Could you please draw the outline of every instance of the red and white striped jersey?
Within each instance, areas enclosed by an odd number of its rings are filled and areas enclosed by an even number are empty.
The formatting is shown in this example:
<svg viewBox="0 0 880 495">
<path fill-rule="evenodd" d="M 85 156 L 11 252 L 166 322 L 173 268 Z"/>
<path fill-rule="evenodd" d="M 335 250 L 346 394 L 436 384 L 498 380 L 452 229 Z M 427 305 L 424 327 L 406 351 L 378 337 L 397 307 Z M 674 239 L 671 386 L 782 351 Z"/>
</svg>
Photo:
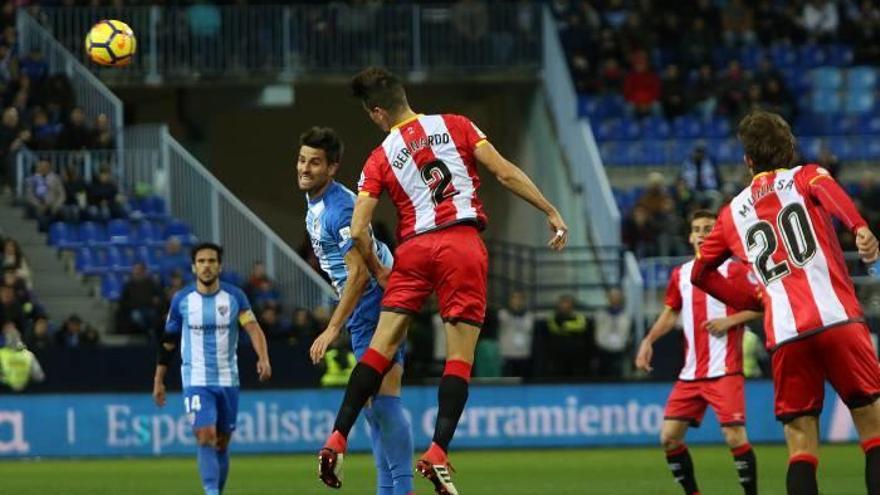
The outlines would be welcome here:
<svg viewBox="0 0 880 495">
<path fill-rule="evenodd" d="M 692 284 L 691 277 L 694 262 L 693 260 L 673 269 L 666 292 L 665 304 L 680 314 L 685 346 L 685 356 L 684 365 L 679 375 L 680 380 L 694 380 L 714 378 L 742 372 L 742 342 L 744 329 L 742 325 L 730 329 L 725 335 L 718 337 L 711 335 L 702 325 L 707 321 L 735 314 L 736 310 L 713 298 Z M 748 278 L 748 269 L 744 264 L 729 260 L 719 267 L 718 271 L 736 285 L 751 284 Z"/>
<path fill-rule="evenodd" d="M 481 229 L 485 227 L 487 218 L 477 194 L 480 184 L 474 152 L 476 148 L 487 142 L 486 136 L 467 118 L 459 115 L 445 114 L 441 115 L 419 115 L 394 127 L 381 145 L 373 151 L 365 164 L 359 183 L 359 193 L 379 197 L 383 190 L 387 190 L 398 211 L 397 236 L 402 241 L 416 235 L 467 221 L 473 222 Z"/>
<path fill-rule="evenodd" d="M 747 260 L 762 286 L 767 347 L 771 349 L 789 340 L 862 318 L 863 314 L 847 270 L 830 214 L 840 219 L 853 231 L 865 225 L 848 196 L 823 168 L 816 165 L 806 165 L 791 169 L 783 169 L 756 175 L 751 184 L 722 209 L 713 231 L 701 246 L 700 262 L 710 266 L 731 255 Z"/>
</svg>

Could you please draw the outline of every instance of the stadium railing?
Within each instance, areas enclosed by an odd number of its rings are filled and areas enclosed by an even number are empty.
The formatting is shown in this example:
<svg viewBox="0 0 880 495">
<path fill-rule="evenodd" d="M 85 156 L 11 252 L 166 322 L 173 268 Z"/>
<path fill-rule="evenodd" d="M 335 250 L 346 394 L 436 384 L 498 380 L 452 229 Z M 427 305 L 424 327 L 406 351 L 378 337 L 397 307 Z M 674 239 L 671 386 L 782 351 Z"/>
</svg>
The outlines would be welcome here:
<svg viewBox="0 0 880 495">
<path fill-rule="evenodd" d="M 478 13 L 468 16 L 470 38 L 455 27 L 456 7 L 454 3 L 422 5 L 418 3 L 353 6 L 329 2 L 325 4 L 291 4 L 256 6 L 224 6 L 89 8 L 47 8 L 42 10 L 45 25 L 62 43 L 84 60 L 83 40 L 90 27 L 100 19 L 119 19 L 129 23 L 137 37 L 139 54 L 125 71 L 99 70 L 100 75 L 119 83 L 133 83 L 187 80 L 202 77 L 291 79 L 302 73 L 331 74 L 349 74 L 367 65 L 383 65 L 395 70 L 417 74 L 446 72 L 472 75 L 474 70 L 521 71 L 533 75 L 540 66 L 540 6 L 536 3 L 497 3 L 485 12 L 485 23 L 481 24 Z"/>
<path fill-rule="evenodd" d="M 115 132 L 117 149 L 121 150 L 124 145 L 121 133 L 123 122 L 123 106 L 121 100 L 102 83 L 59 42 L 32 16 L 23 8 L 18 10 L 16 24 L 18 33 L 19 55 L 24 56 L 35 51 L 39 51 L 48 65 L 50 74 L 64 73 L 72 85 L 76 105 L 81 106 L 92 122 L 100 114 L 105 114 L 109 119 L 111 127 Z"/>
<path fill-rule="evenodd" d="M 165 125 L 142 125 L 125 129 L 127 148 L 122 152 L 110 150 L 98 151 L 56 151 L 37 154 L 27 149 L 17 155 L 16 164 L 19 180 L 17 187 L 20 195 L 23 190 L 23 181 L 31 172 L 38 158 L 48 159 L 59 170 L 64 166 L 72 164 L 80 167 L 84 177 L 92 176 L 100 165 L 108 165 L 115 173 L 124 192 L 149 191 L 164 197 L 171 216 L 184 221 L 199 240 L 218 242 L 225 247 L 224 265 L 227 269 L 246 276 L 255 261 L 264 261 L 268 275 L 275 281 L 288 308 L 302 307 L 313 308 L 330 302 L 335 296 L 333 289 L 264 222 L 243 203 L 172 136 Z"/>
</svg>

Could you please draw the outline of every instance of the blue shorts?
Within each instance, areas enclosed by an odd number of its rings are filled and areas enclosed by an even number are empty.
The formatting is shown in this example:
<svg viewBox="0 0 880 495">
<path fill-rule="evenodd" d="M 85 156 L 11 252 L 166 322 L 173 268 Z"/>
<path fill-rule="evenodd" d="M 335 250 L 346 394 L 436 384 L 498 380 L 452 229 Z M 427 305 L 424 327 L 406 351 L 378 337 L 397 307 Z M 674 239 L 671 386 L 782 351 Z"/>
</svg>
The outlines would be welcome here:
<svg viewBox="0 0 880 495">
<path fill-rule="evenodd" d="M 357 360 L 359 361 L 368 348 L 377 327 L 381 308 L 382 291 L 377 289 L 371 290 L 364 294 L 355 311 L 349 319 L 347 323 L 347 327 L 351 336 L 351 341 L 352 349 Z M 402 344 L 395 355 L 393 361 L 402 365 L 404 364 L 405 349 L 405 344 Z"/>
<path fill-rule="evenodd" d="M 204 386 L 184 387 L 183 393 L 185 409 L 193 428 L 198 429 L 215 426 L 218 432 L 227 433 L 234 431 L 236 427 L 239 399 L 239 387 Z"/>
</svg>

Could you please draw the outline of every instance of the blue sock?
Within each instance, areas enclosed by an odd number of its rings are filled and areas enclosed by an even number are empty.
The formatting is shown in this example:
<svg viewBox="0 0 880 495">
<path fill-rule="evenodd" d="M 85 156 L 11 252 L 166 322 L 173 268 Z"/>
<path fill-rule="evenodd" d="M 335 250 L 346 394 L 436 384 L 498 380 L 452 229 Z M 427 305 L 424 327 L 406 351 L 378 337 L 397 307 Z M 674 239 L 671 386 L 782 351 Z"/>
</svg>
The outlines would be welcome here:
<svg viewBox="0 0 880 495">
<path fill-rule="evenodd" d="M 382 443 L 382 437 L 375 410 L 372 405 L 363 409 L 364 415 L 370 427 L 370 436 L 372 443 L 372 449 L 375 463 L 377 470 L 377 495 L 394 495 L 394 483 L 392 475 Z"/>
<path fill-rule="evenodd" d="M 218 459 L 220 479 L 219 480 L 219 490 L 221 494 L 225 487 L 229 471 L 230 461 L 229 451 L 227 447 L 227 449 L 220 451 L 221 450 L 215 451 Z"/>
<path fill-rule="evenodd" d="M 413 493 L 413 437 L 411 425 L 403 409 L 401 397 L 382 395 L 373 398 L 372 407 L 379 424 L 382 441 L 382 445 L 391 473 L 394 483 L 393 495 L 408 495 Z"/>
<path fill-rule="evenodd" d="M 216 449 L 212 446 L 198 446 L 197 456 L 198 464 L 204 490 L 206 495 L 219 495 L 219 491 L 220 469 Z"/>
</svg>

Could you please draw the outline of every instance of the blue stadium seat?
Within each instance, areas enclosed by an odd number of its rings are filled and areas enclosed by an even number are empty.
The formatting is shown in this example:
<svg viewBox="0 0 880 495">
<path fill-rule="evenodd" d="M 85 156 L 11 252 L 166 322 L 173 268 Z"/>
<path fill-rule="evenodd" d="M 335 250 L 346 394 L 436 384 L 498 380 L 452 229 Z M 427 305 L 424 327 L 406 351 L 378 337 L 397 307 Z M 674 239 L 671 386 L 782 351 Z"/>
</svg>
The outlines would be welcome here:
<svg viewBox="0 0 880 495">
<path fill-rule="evenodd" d="M 877 80 L 877 72 L 873 67 L 867 66 L 860 66 L 858 67 L 854 67 L 848 70 L 847 79 L 847 85 L 850 91 L 854 89 L 872 89 L 876 86 Z"/>
<path fill-rule="evenodd" d="M 701 137 L 702 131 L 702 124 L 698 118 L 690 115 L 686 115 L 675 118 L 672 123 L 673 133 L 675 137 L 688 139 Z"/>
<path fill-rule="evenodd" d="M 83 275 L 90 276 L 101 275 L 107 272 L 109 267 L 105 249 L 83 246 L 77 250 L 75 262 L 76 270 Z"/>
<path fill-rule="evenodd" d="M 180 239 L 182 243 L 189 240 L 190 232 L 189 226 L 184 222 L 177 220 L 172 220 L 166 225 L 164 234 L 166 239 L 172 237 L 176 237 Z"/>
<path fill-rule="evenodd" d="M 823 139 L 815 137 L 802 137 L 798 142 L 800 151 L 805 160 L 814 161 L 818 159 Z"/>
<path fill-rule="evenodd" d="M 876 160 L 880 159 L 880 140 L 876 139 L 869 139 L 867 145 L 863 148 L 865 153 L 866 159 L 872 160 Z"/>
<path fill-rule="evenodd" d="M 107 226 L 107 232 L 110 244 L 117 245 L 130 245 L 134 240 L 134 236 L 130 225 L 127 220 L 115 219 L 109 222 Z"/>
<path fill-rule="evenodd" d="M 770 56 L 774 66 L 780 69 L 787 69 L 797 67 L 798 59 L 798 54 L 796 49 L 789 44 L 781 43 L 776 43 L 770 49 Z"/>
<path fill-rule="evenodd" d="M 720 116 L 715 116 L 709 121 L 705 123 L 703 128 L 705 136 L 712 138 L 725 138 L 732 135 L 732 131 L 730 122 L 727 118 Z"/>
<path fill-rule="evenodd" d="M 599 144 L 599 150 L 602 160 L 605 165 L 618 165 L 619 147 L 618 143 L 614 142 L 603 142 Z"/>
<path fill-rule="evenodd" d="M 871 111 L 875 104 L 874 92 L 872 89 L 860 88 L 853 88 L 848 92 L 844 102 L 844 111 L 849 114 L 865 114 Z"/>
<path fill-rule="evenodd" d="M 841 109 L 842 105 L 841 97 L 839 93 L 833 90 L 821 90 L 813 92 L 812 96 L 811 107 L 812 111 L 818 114 L 838 113 Z"/>
<path fill-rule="evenodd" d="M 137 223 L 136 231 L 137 233 L 137 240 L 139 244 L 154 246 L 164 244 L 163 228 L 156 223 L 148 220 L 144 220 Z"/>
<path fill-rule="evenodd" d="M 630 118 L 626 118 L 622 120 L 621 130 L 623 138 L 631 140 L 638 139 L 641 135 L 642 130 L 640 120 Z"/>
<path fill-rule="evenodd" d="M 744 69 L 751 70 L 758 68 L 761 61 L 766 55 L 763 49 L 757 45 L 749 45 L 740 49 L 738 57 Z"/>
<path fill-rule="evenodd" d="M 595 115 L 598 105 L 599 100 L 598 97 L 590 95 L 578 95 L 578 116 L 583 117 L 591 117 Z"/>
<path fill-rule="evenodd" d="M 602 141 L 615 140 L 619 140 L 623 138 L 622 120 L 618 118 L 604 119 L 594 128 L 596 139 Z"/>
<path fill-rule="evenodd" d="M 162 254 L 157 253 L 155 249 L 147 245 L 140 245 L 135 248 L 134 261 L 144 263 L 149 271 L 158 271 L 160 266 L 158 262 L 158 257 Z"/>
<path fill-rule="evenodd" d="M 668 139 L 671 135 L 671 127 L 666 119 L 662 117 L 648 117 L 642 121 L 642 136 L 646 139 Z"/>
<path fill-rule="evenodd" d="M 161 220 L 168 219 L 168 214 L 167 207 L 164 199 L 155 195 L 144 198 L 145 213 L 147 218 Z"/>
<path fill-rule="evenodd" d="M 860 134 L 880 134 L 880 114 L 875 113 L 871 113 L 863 116 L 860 120 L 859 131 Z"/>
<path fill-rule="evenodd" d="M 641 142 L 644 148 L 643 151 L 643 156 L 646 164 L 666 164 L 666 152 L 667 142 L 663 140 L 647 139 Z"/>
<path fill-rule="evenodd" d="M 737 163 L 742 161 L 742 155 L 737 140 L 733 138 L 728 138 L 719 142 L 714 150 L 710 150 L 715 156 L 716 160 L 721 163 Z"/>
<path fill-rule="evenodd" d="M 69 235 L 68 226 L 63 222 L 55 222 L 49 225 L 47 243 L 51 246 L 55 247 L 59 247 L 60 240 L 67 238 Z"/>
<path fill-rule="evenodd" d="M 118 301 L 120 298 L 123 286 L 122 279 L 118 275 L 111 273 L 107 273 L 102 277 L 101 284 L 101 296 L 106 299 L 112 301 Z"/>
<path fill-rule="evenodd" d="M 852 146 L 850 137 L 844 136 L 832 136 L 827 141 L 827 145 L 830 151 L 834 154 L 841 160 L 848 161 L 854 159 L 857 152 Z"/>
<path fill-rule="evenodd" d="M 692 152 L 697 141 L 686 139 L 676 139 L 669 142 L 665 150 L 665 156 L 664 163 L 677 165 L 683 162 Z"/>
<path fill-rule="evenodd" d="M 101 225 L 95 222 L 88 221 L 82 223 L 80 226 L 80 238 L 83 244 L 91 246 L 101 246 L 109 244 L 109 239 L 106 230 L 103 225 Z"/>
<path fill-rule="evenodd" d="M 814 44 L 809 44 L 799 47 L 799 64 L 802 69 L 807 70 L 824 65 L 828 62 L 829 58 L 828 51 L 822 46 Z"/>
<path fill-rule="evenodd" d="M 858 118 L 854 117 L 840 116 L 829 117 L 829 122 L 830 126 L 826 129 L 828 134 L 841 135 L 845 135 L 857 132 L 858 126 Z"/>
<path fill-rule="evenodd" d="M 110 269 L 117 272 L 129 272 L 134 264 L 134 258 L 131 252 L 127 249 L 121 248 L 117 246 L 110 246 L 106 251 L 109 270 Z"/>
<path fill-rule="evenodd" d="M 826 90 L 837 90 L 842 86 L 843 78 L 841 70 L 833 67 L 824 67 L 813 70 L 811 73 L 813 87 L 817 89 Z"/>
<path fill-rule="evenodd" d="M 853 50 L 850 46 L 842 44 L 835 44 L 827 47 L 826 52 L 827 56 L 826 63 L 838 67 L 843 67 L 848 66 L 853 62 L 854 56 Z"/>
</svg>

